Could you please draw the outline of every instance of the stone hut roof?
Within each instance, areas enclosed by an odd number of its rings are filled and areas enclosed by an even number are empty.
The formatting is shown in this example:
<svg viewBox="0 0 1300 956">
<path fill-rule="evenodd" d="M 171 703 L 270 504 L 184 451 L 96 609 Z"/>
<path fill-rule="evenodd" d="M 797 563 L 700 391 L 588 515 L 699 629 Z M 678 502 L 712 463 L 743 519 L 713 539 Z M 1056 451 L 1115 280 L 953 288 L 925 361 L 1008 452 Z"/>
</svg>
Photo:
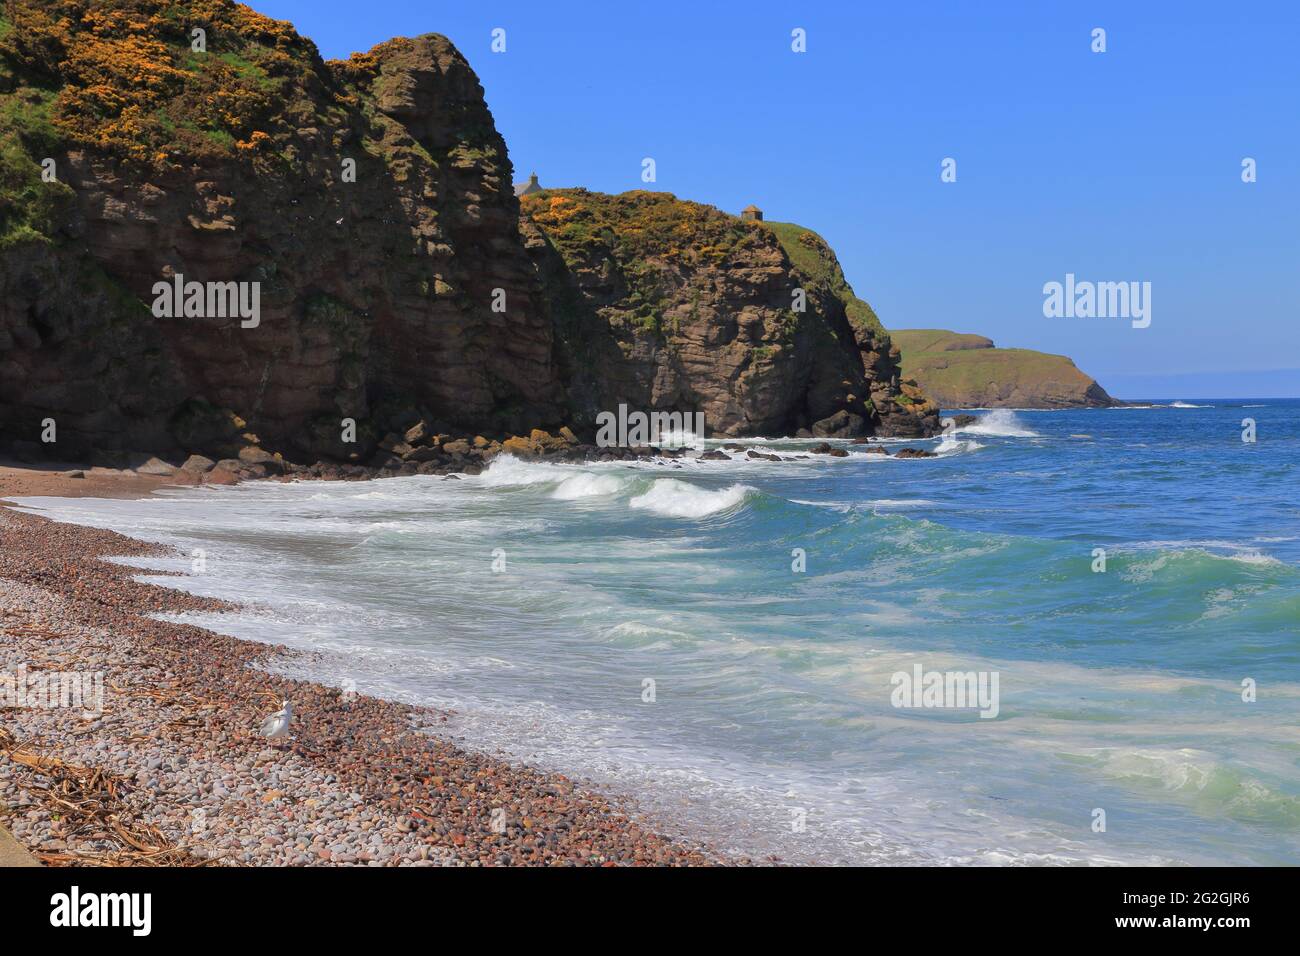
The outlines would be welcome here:
<svg viewBox="0 0 1300 956">
<path fill-rule="evenodd" d="M 538 180 L 537 173 L 531 173 L 527 182 L 514 184 L 514 192 L 517 197 L 531 194 L 542 190 Z"/>
</svg>

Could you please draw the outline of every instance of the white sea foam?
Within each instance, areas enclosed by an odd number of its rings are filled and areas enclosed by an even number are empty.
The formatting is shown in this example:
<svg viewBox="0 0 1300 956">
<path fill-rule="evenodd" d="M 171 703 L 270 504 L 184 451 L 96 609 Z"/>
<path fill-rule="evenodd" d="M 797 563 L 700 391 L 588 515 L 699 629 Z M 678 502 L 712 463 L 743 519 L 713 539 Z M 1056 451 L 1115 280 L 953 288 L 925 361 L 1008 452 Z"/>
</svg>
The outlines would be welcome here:
<svg viewBox="0 0 1300 956">
<path fill-rule="evenodd" d="M 648 648 L 660 644 L 667 645 L 676 640 L 688 640 L 692 637 L 685 632 L 644 623 L 639 621 L 626 621 L 607 630 L 604 635 L 605 639 L 615 644 Z"/>
<path fill-rule="evenodd" d="M 616 474 L 598 474 L 583 472 L 564 479 L 552 493 L 551 498 L 559 500 L 576 500 L 584 498 L 615 495 L 627 487 L 628 480 Z"/>
<path fill-rule="evenodd" d="M 676 431 L 666 431 L 660 434 L 657 444 L 661 448 L 667 449 L 672 448 L 696 448 L 701 449 L 705 447 L 705 442 L 700 436 L 689 430 L 678 430 Z"/>
<path fill-rule="evenodd" d="M 978 442 L 971 440 L 961 440 L 954 437 L 950 434 L 945 434 L 939 444 L 935 449 L 935 454 L 941 457 L 950 457 L 975 451 L 986 446 Z"/>
<path fill-rule="evenodd" d="M 710 490 L 677 479 L 665 478 L 656 480 L 647 492 L 631 499 L 629 506 L 635 509 L 644 509 L 668 517 L 699 518 L 736 508 L 756 489 L 746 485 L 736 484 L 724 489 Z"/>
<path fill-rule="evenodd" d="M 975 422 L 954 430 L 959 433 L 1003 437 L 1039 437 L 1039 433 L 1027 428 L 1011 409 L 1000 408 L 989 411 Z"/>
<path fill-rule="evenodd" d="M 509 487 L 562 482 L 572 473 L 572 469 L 566 469 L 563 465 L 534 463 L 522 460 L 510 455 L 498 455 L 478 478 L 480 484 L 487 487 Z"/>
<path fill-rule="evenodd" d="M 1152 560 L 1136 562 L 1120 573 L 1122 578 L 1137 583 L 1148 582 L 1175 562 L 1191 559 L 1210 559 L 1261 567 L 1284 568 L 1288 566 L 1284 561 L 1256 550 L 1236 550 L 1227 554 L 1206 550 L 1206 547 L 1221 547 L 1227 549 L 1242 549 L 1241 545 L 1225 542 L 1153 542 L 1148 544 L 1162 545 L 1167 548 L 1173 546 L 1171 550 L 1161 550 Z M 1148 546 L 1139 546 L 1134 550 L 1149 551 Z M 1190 545 L 1185 547 L 1175 547 L 1179 544 Z"/>
<path fill-rule="evenodd" d="M 1138 551 L 1157 550 L 1166 551 L 1173 557 L 1200 556 L 1257 565 L 1286 565 L 1283 561 L 1261 551 L 1257 545 L 1262 542 L 1295 540 L 1292 538 L 1257 538 L 1251 543 L 1247 544 L 1220 539 L 1168 540 L 1149 541 L 1123 546 Z M 1210 548 L 1231 553 L 1218 553 Z"/>
<path fill-rule="evenodd" d="M 1270 815 L 1291 823 L 1296 815 L 1296 798 L 1275 789 L 1259 779 L 1245 775 L 1208 751 L 1186 748 L 1104 749 L 1090 756 L 1101 761 L 1103 774 L 1140 787 L 1154 787 L 1208 803 L 1218 815 L 1234 816 L 1239 814 L 1256 821 L 1263 815 Z"/>
<path fill-rule="evenodd" d="M 1219 557 L 1247 564 L 1269 566 L 1281 566 L 1285 563 L 1276 558 L 1257 551 L 1228 555 L 1215 555 Z"/>
<path fill-rule="evenodd" d="M 502 457 L 481 475 L 451 482 L 425 475 L 367 483 L 268 483 L 127 502 L 50 501 L 56 515 L 95 515 L 95 523 L 210 552 L 208 574 L 152 581 L 265 606 L 262 611 L 197 618 L 192 622 L 314 652 L 289 664 L 311 679 L 356 682 L 362 692 L 456 710 L 444 728 L 470 746 L 630 791 L 675 828 L 755 856 L 772 853 L 790 861 L 910 863 L 1229 862 L 1283 857 L 1285 850 L 1227 852 L 1197 837 L 1186 807 L 1211 806 L 1210 825 L 1241 801 L 1240 819 L 1290 814 L 1287 755 L 1300 745 L 1300 684 L 1269 682 L 1269 711 L 1240 706 L 1236 670 L 1219 680 L 1079 663 L 987 658 L 976 644 L 926 641 L 971 613 L 962 572 L 1016 541 L 962 531 L 950 535 L 915 509 L 964 499 L 868 498 L 920 490 L 893 479 L 926 474 L 925 464 L 888 475 L 861 465 L 841 473 L 852 483 L 866 472 L 878 482 L 817 485 L 796 502 L 853 513 L 841 524 L 821 513 L 771 509 L 793 528 L 831 526 L 829 537 L 800 534 L 787 543 L 809 548 L 808 574 L 785 574 L 785 541 L 772 551 L 778 586 L 719 588 L 756 570 L 730 551 L 719 520 L 666 523 L 659 517 L 704 518 L 755 500 L 741 479 L 787 498 L 797 478 L 823 479 L 845 460 L 814 455 L 797 462 L 671 460 L 558 464 Z M 1241 541 L 1151 542 L 1121 546 L 1157 580 L 1212 549 L 1241 564 L 1205 563 L 1187 600 L 1210 616 L 1237 613 L 1286 572 L 1245 566 L 1271 563 L 1262 538 L 1243 532 Z M 998 670 L 1006 709 L 999 721 L 952 721 L 894 709 L 887 702 L 890 676 L 918 661 L 934 671 Z M 1072 823 L 1058 827 L 1049 809 L 1073 778 L 1136 792 L 1141 836 L 1104 853 Z M 884 548 L 864 562 L 835 558 L 852 524 Z M 671 707 L 633 706 L 644 674 L 656 676 Z M 490 551 L 500 541 L 509 553 L 506 573 L 489 573 Z M 790 807 L 810 809 L 808 833 L 790 834 Z M 186 572 L 188 556 L 129 560 Z M 917 591 L 923 572 L 939 563 L 958 570 Z M 978 456 L 995 465 L 1003 445 L 1024 445 L 1010 435 Z M 346 531 L 386 532 L 352 549 Z M 606 536 L 591 532 L 612 515 L 621 523 Z M 953 439 L 950 455 L 984 446 Z M 473 602 L 447 601 L 443 595 L 473 591 Z M 930 473 L 962 471 L 959 460 Z"/>
<path fill-rule="evenodd" d="M 795 498 L 790 500 L 792 504 L 824 508 L 845 513 L 851 512 L 855 507 L 852 503 L 844 501 L 833 501 L 829 500 L 819 501 Z"/>
<path fill-rule="evenodd" d="M 1121 545 L 1121 549 L 1142 550 L 1178 550 L 1215 548 L 1231 550 L 1254 550 L 1256 546 L 1252 544 L 1244 544 L 1225 539 L 1155 539 Z"/>
</svg>

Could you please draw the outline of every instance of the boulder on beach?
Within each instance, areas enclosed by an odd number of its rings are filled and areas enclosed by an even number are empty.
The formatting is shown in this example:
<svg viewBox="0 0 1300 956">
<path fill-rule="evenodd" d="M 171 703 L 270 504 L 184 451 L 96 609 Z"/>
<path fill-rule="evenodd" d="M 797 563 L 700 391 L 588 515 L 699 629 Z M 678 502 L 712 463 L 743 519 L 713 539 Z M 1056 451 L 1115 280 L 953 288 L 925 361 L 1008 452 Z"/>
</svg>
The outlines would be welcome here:
<svg viewBox="0 0 1300 956">
<path fill-rule="evenodd" d="M 155 457 L 151 457 L 145 462 L 134 469 L 139 474 L 153 476 L 169 477 L 175 474 L 178 470 L 175 466 Z"/>
<path fill-rule="evenodd" d="M 844 438 L 860 434 L 865 424 L 863 417 L 841 409 L 830 416 L 814 423 L 811 430 L 816 437 L 825 437 Z"/>
<path fill-rule="evenodd" d="M 205 484 L 219 485 L 234 485 L 239 483 L 240 477 L 238 473 L 220 465 L 203 475 L 203 480 Z"/>
<path fill-rule="evenodd" d="M 541 453 L 540 448 L 528 438 L 517 436 L 511 436 L 502 443 L 502 451 L 512 455 L 528 457 L 535 456 Z"/>
<path fill-rule="evenodd" d="M 441 451 L 437 448 L 426 445 L 413 448 L 403 456 L 403 460 L 407 462 L 413 462 L 418 464 L 432 462 L 442 457 Z"/>
<path fill-rule="evenodd" d="M 203 474 L 212 470 L 217 463 L 211 459 L 201 455 L 190 455 L 181 466 L 182 471 L 192 474 Z"/>
</svg>

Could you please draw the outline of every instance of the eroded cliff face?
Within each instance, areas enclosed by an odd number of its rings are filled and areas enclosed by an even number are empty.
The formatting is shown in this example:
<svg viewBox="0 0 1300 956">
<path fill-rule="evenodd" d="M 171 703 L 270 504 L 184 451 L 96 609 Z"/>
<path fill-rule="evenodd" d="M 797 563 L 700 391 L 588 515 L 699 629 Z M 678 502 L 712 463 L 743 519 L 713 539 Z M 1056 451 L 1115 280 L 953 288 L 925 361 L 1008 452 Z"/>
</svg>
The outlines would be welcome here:
<svg viewBox="0 0 1300 956">
<path fill-rule="evenodd" d="M 57 421 L 60 449 L 146 448 L 231 453 L 251 436 L 294 456 L 354 457 L 385 430 L 421 416 L 465 430 L 520 431 L 564 418 L 549 317 L 537 299 L 541 290 L 519 236 L 509 160 L 471 68 L 447 40 L 437 36 L 395 40 L 346 62 L 326 64 L 292 28 L 226 2 L 107 4 L 10 0 L 0 35 L 0 150 L 0 425 L 10 437 L 35 439 L 46 416 Z M 156 318 L 150 311 L 155 283 L 179 274 L 191 282 L 259 282 L 261 314 L 255 329 L 235 318 Z M 340 442 L 346 417 L 359 423 L 359 444 Z M 42 182 L 39 160 L 53 158 L 58 182 Z M 207 53 L 191 50 L 191 28 L 206 30 Z"/>
<path fill-rule="evenodd" d="M 614 196 L 577 189 L 546 190 L 524 198 L 522 229 L 552 302 L 564 375 L 573 407 L 581 419 L 626 402 L 632 408 L 703 412 L 709 433 L 728 436 L 811 434 L 835 438 L 877 434 L 922 435 L 937 429 L 936 408 L 906 395 L 887 334 L 851 320 L 840 288 L 813 270 L 796 265 L 769 224 L 748 221 L 663 193 L 636 191 Z"/>
<path fill-rule="evenodd" d="M 887 436 L 922 437 L 935 433 L 939 428 L 939 407 L 917 382 L 903 371 L 900 351 L 870 305 L 854 293 L 833 250 L 818 233 L 797 224 L 770 221 L 767 226 L 774 232 L 804 285 L 815 291 L 831 326 L 838 329 L 848 324 L 864 370 L 871 404 L 877 419 L 876 433 Z"/>
<path fill-rule="evenodd" d="M 621 402 L 642 410 L 703 411 L 710 431 L 722 435 L 924 433 L 936 424 L 908 403 L 885 340 L 860 324 L 837 285 L 798 267 L 770 228 L 650 192 L 609 198 L 579 191 L 532 196 L 522 221 L 506 150 L 471 67 L 443 36 L 392 40 L 346 61 L 327 62 L 292 27 L 225 0 L 1 0 L 0 5 L 0 440 L 38 441 L 51 419 L 65 460 L 111 449 L 233 456 L 251 443 L 298 460 L 367 461 L 383 438 L 423 421 L 429 432 L 502 437 L 571 422 L 580 426 Z M 259 315 L 159 315 L 152 310 L 159 283 L 177 279 L 258 289 Z M 805 312 L 793 308 L 797 288 L 808 295 Z"/>
</svg>

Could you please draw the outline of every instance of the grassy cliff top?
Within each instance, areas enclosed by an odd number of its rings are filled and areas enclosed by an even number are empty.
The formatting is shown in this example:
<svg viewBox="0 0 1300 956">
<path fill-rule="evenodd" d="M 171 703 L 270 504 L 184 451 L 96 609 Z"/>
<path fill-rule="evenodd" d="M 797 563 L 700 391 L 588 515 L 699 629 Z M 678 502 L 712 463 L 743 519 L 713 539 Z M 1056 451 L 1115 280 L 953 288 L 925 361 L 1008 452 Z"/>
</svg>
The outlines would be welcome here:
<svg viewBox="0 0 1300 956">
<path fill-rule="evenodd" d="M 575 189 L 548 189 L 521 198 L 521 207 L 548 235 L 570 265 L 581 264 L 593 251 L 610 251 L 620 263 L 632 263 L 652 259 L 691 266 L 710 263 L 720 266 L 735 250 L 748 247 L 756 241 L 756 226 L 703 204 L 682 200 L 668 193 L 637 190 L 614 195 Z"/>
<path fill-rule="evenodd" d="M 46 99 L 39 126 L 24 130 L 65 144 L 93 148 L 130 160 L 159 164 L 172 158 L 201 159 L 208 155 L 251 154 L 264 147 L 276 128 L 288 129 L 295 121 L 313 115 L 312 93 L 320 94 L 323 65 L 314 45 L 288 25 L 226 0 L 2 0 L 0 27 L 0 90 L 37 91 Z M 206 53 L 193 50 L 193 30 L 204 30 Z"/>
<path fill-rule="evenodd" d="M 856 328 L 868 330 L 878 340 L 888 335 L 876 314 L 869 304 L 855 295 L 844 274 L 837 258 L 827 242 L 816 232 L 796 224 L 771 221 L 763 223 L 775 233 L 787 256 L 798 270 L 817 282 L 826 285 L 833 294 L 843 302 L 850 322 Z"/>
<path fill-rule="evenodd" d="M 894 330 L 890 333 L 894 341 L 904 353 L 917 353 L 930 351 L 941 352 L 991 349 L 995 347 L 993 341 L 986 337 L 969 333 L 958 333 L 941 329 L 909 329 L 907 330 Z"/>
<path fill-rule="evenodd" d="M 668 193 L 639 190 L 612 195 L 579 188 L 543 190 L 520 198 L 521 211 L 545 232 L 567 266 L 576 273 L 608 279 L 610 264 L 626 284 L 627 294 L 620 309 L 627 314 L 623 320 L 631 327 L 657 334 L 663 332 L 665 311 L 670 305 L 682 274 L 699 270 L 722 269 L 765 244 L 772 244 L 771 255 L 777 254 L 770 236 L 754 225 L 710 206 L 679 199 Z"/>
<path fill-rule="evenodd" d="M 998 348 L 986 337 L 937 329 L 894 330 L 891 335 L 901 351 L 903 374 L 913 378 L 944 407 L 989 407 L 1006 404 L 1027 407 L 1058 407 L 1078 405 L 1107 405 L 1113 401 L 1095 380 L 1078 369 L 1069 357 L 1020 348 Z"/>
</svg>

